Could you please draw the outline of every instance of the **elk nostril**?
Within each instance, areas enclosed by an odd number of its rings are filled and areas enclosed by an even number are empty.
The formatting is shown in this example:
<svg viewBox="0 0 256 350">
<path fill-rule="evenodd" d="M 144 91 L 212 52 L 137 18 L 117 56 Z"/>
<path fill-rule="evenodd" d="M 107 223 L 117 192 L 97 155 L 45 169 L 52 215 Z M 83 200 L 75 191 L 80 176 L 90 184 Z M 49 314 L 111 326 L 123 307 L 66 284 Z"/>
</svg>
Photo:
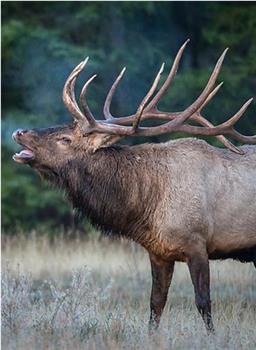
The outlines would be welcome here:
<svg viewBox="0 0 256 350">
<path fill-rule="evenodd" d="M 27 133 L 27 130 L 23 130 L 19 129 L 18 131 L 18 135 L 22 136 L 23 134 Z"/>
<path fill-rule="evenodd" d="M 27 134 L 27 130 L 19 129 L 17 129 L 12 135 L 12 139 L 13 137 L 14 141 L 17 136 L 21 136 L 25 134 L 26 132 Z"/>
</svg>

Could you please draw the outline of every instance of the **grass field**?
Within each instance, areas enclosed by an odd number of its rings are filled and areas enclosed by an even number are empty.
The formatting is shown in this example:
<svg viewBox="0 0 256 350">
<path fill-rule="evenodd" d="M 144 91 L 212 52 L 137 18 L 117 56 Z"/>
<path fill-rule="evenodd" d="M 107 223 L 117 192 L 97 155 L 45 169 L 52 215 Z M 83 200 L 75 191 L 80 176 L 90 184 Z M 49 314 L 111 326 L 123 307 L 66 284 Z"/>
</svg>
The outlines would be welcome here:
<svg viewBox="0 0 256 350">
<path fill-rule="evenodd" d="M 211 262 L 212 303 L 216 334 L 207 336 L 202 322 L 195 307 L 193 290 L 186 265 L 181 263 L 176 264 L 173 282 L 170 289 L 168 301 L 159 330 L 154 335 L 148 336 L 149 299 L 151 283 L 150 268 L 147 254 L 142 248 L 128 241 L 111 241 L 106 238 L 100 240 L 94 239 L 68 241 L 60 237 L 50 244 L 46 237 L 33 235 L 29 238 L 2 238 L 2 349 L 46 349 L 50 350 L 63 349 L 145 349 L 149 350 L 158 349 L 247 349 L 256 349 L 256 271 L 252 264 L 242 264 L 231 261 Z"/>
</svg>

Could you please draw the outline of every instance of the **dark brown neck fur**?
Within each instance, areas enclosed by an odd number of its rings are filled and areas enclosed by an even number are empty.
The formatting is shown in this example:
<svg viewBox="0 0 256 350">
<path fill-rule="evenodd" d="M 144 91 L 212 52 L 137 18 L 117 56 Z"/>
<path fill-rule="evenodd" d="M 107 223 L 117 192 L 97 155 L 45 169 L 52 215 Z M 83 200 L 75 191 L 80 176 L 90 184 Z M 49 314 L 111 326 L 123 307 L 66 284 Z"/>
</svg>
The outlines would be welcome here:
<svg viewBox="0 0 256 350">
<path fill-rule="evenodd" d="M 153 184 L 152 176 L 148 179 L 146 175 L 141 177 L 145 163 L 145 158 L 139 153 L 140 147 L 116 147 L 107 148 L 99 150 L 95 154 L 87 156 L 84 154 L 82 159 L 75 159 L 68 162 L 64 168 L 60 169 L 58 182 L 63 189 L 63 186 L 73 204 L 74 208 L 90 219 L 93 224 L 99 227 L 105 232 L 121 235 L 129 236 L 136 240 L 135 235 L 145 232 L 150 221 L 150 214 L 153 209 L 148 203 L 156 203 L 157 195 L 157 191 L 156 176 Z M 143 177 L 143 184 L 141 180 Z"/>
</svg>

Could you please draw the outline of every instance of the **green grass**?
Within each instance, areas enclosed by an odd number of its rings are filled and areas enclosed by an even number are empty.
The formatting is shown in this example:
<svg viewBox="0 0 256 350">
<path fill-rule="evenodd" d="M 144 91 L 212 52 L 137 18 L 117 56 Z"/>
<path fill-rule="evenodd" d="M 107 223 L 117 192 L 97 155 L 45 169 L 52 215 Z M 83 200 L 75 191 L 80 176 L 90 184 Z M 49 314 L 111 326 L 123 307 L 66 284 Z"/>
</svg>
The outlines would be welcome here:
<svg viewBox="0 0 256 350">
<path fill-rule="evenodd" d="M 151 282 L 150 268 L 147 253 L 137 245 L 127 241 L 111 241 L 107 239 L 93 239 L 68 241 L 60 237 L 52 243 L 45 237 L 33 235 L 29 238 L 11 238 L 3 237 L 2 252 L 2 349 L 98 349 L 231 349 L 256 349 L 256 271 L 252 264 L 242 264 L 231 261 L 211 263 L 212 304 L 216 335 L 207 336 L 201 319 L 196 310 L 192 285 L 186 264 L 176 263 L 173 282 L 170 289 L 168 301 L 159 330 L 152 336 L 148 336 L 149 301 Z"/>
</svg>

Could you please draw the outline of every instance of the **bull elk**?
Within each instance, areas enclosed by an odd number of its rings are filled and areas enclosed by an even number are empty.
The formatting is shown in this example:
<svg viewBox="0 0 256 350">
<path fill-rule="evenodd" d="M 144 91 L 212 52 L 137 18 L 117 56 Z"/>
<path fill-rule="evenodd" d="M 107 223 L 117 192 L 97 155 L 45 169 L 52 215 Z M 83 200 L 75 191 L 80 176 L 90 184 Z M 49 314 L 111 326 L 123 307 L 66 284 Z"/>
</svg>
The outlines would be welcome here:
<svg viewBox="0 0 256 350">
<path fill-rule="evenodd" d="M 175 261 L 187 262 L 195 292 L 195 302 L 209 332 L 214 330 L 211 314 L 209 259 L 222 259 L 231 258 L 246 262 L 256 262 L 256 145 L 256 136 L 244 136 L 234 129 L 234 125 L 239 119 L 253 100 L 248 100 L 234 116 L 219 125 L 214 126 L 202 116 L 201 111 L 217 92 L 223 83 L 214 87 L 224 59 L 227 49 L 221 55 L 203 91 L 191 105 L 181 112 L 164 112 L 157 109 L 157 104 L 172 83 L 188 39 L 179 50 L 165 82 L 157 92 L 157 87 L 165 65 L 162 65 L 152 85 L 134 115 L 116 118 L 110 112 L 111 100 L 124 73 L 124 68 L 111 87 L 105 101 L 103 112 L 105 120 L 96 120 L 90 110 L 85 97 L 89 85 L 97 75 L 92 76 L 85 84 L 81 91 L 79 104 L 76 100 L 74 90 L 77 77 L 87 63 L 88 58 L 77 66 L 66 80 L 63 91 L 63 102 L 75 120 L 69 125 L 41 129 L 21 130 L 14 132 L 13 137 L 24 149 L 14 155 L 14 160 L 19 163 L 28 164 L 44 178 L 65 190 L 75 209 L 79 211 L 104 232 L 126 237 L 139 243 L 148 251 L 152 270 L 152 286 L 150 306 L 150 327 L 157 327 L 165 304 L 174 269 Z M 146 144 L 131 146 L 112 145 L 125 136 L 146 136 L 159 135 L 178 131 L 196 135 L 216 136 L 227 148 L 216 148 L 204 141 L 193 138 L 186 138 L 158 144 Z M 155 119 L 160 122 L 155 127 L 141 126 L 141 122 L 147 119 Z M 254 145 L 235 146 L 224 136 L 229 136 L 240 142 Z"/>
</svg>

